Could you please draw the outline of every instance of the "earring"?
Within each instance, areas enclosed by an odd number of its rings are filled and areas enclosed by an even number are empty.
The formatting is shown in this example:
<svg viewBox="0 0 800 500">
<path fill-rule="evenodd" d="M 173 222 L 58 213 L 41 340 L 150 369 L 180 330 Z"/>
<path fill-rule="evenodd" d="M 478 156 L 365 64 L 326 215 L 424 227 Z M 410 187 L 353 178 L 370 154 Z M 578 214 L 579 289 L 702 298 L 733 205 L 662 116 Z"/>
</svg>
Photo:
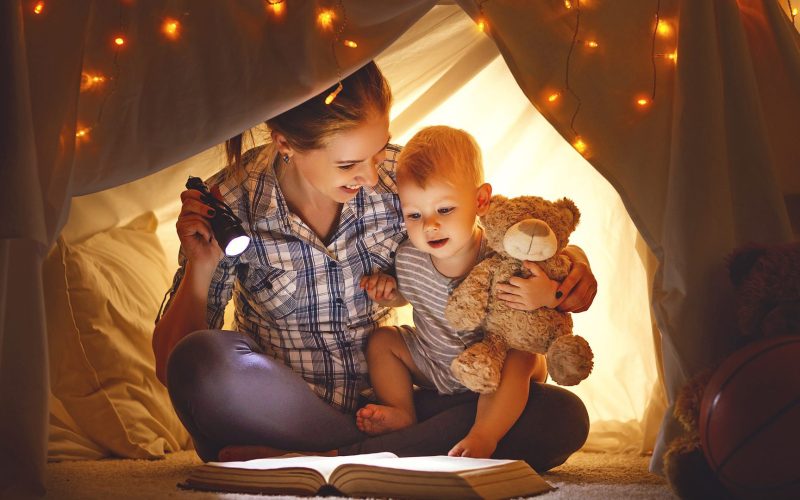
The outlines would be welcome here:
<svg viewBox="0 0 800 500">
<path fill-rule="evenodd" d="M 283 162 L 286 164 L 288 164 L 290 160 L 290 156 L 288 154 L 284 154 L 282 158 Z"/>
</svg>

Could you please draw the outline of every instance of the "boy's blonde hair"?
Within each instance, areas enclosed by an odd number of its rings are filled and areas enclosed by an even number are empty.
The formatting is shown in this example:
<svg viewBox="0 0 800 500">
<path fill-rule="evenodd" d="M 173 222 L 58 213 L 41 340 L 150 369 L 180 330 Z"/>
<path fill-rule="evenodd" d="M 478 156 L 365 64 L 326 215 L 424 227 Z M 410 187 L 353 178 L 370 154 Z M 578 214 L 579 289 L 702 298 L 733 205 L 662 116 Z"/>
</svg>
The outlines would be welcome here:
<svg viewBox="0 0 800 500">
<path fill-rule="evenodd" d="M 475 139 L 466 131 L 446 126 L 430 126 L 421 130 L 413 136 L 403 148 L 397 159 L 397 177 L 403 177 L 407 175 L 419 186 L 423 188 L 433 175 L 439 176 L 451 182 L 466 178 L 476 187 L 484 183 L 484 176 L 481 151 Z"/>
</svg>

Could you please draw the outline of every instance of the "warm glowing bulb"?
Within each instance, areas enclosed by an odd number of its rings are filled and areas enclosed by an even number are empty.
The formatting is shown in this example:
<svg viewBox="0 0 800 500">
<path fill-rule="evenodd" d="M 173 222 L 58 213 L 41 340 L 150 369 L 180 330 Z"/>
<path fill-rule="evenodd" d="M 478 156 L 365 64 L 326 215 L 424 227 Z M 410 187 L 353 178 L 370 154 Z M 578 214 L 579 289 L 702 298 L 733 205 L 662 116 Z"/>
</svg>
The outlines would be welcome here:
<svg viewBox="0 0 800 500">
<path fill-rule="evenodd" d="M 677 56 L 678 58 L 677 50 L 673 52 L 666 55 L 667 59 L 668 59 L 674 62 L 677 62 Z"/>
<path fill-rule="evenodd" d="M 569 0 L 565 0 L 564 3 L 564 4 L 567 10 L 572 8 L 572 2 Z"/>
<path fill-rule="evenodd" d="M 645 98 L 639 98 L 636 100 L 636 104 L 642 108 L 648 106 L 651 102 L 649 99 Z"/>
<path fill-rule="evenodd" d="M 572 145 L 579 153 L 584 154 L 587 150 L 588 147 L 586 143 L 582 140 L 580 136 L 578 136 L 575 140 Z"/>
<path fill-rule="evenodd" d="M 34 5 L 33 12 L 36 14 L 40 14 L 42 13 L 44 9 L 45 3 L 44 1 L 39 1 Z"/>
<path fill-rule="evenodd" d="M 115 36 L 114 42 L 117 46 L 121 46 L 125 44 L 125 40 L 123 37 L 119 36 L 117 36 L 116 38 Z"/>
<path fill-rule="evenodd" d="M 281 15 L 283 11 L 284 7 L 283 1 L 278 1 L 280 2 L 269 2 L 269 7 L 276 16 Z"/>
<path fill-rule="evenodd" d="M 329 105 L 330 104 L 334 101 L 343 88 L 341 81 L 338 84 L 337 88 L 328 95 L 325 100 L 325 104 Z"/>
<path fill-rule="evenodd" d="M 479 19 L 477 23 L 477 29 L 482 32 L 484 32 L 486 28 L 486 24 L 485 20 L 481 19 Z"/>
<path fill-rule="evenodd" d="M 169 38 L 174 40 L 178 38 L 180 25 L 175 19 L 166 18 L 162 26 L 162 32 Z"/>
<path fill-rule="evenodd" d="M 77 128 L 75 135 L 77 141 L 85 141 L 89 139 L 89 135 L 90 129 L 91 128 L 83 127 L 79 125 Z"/>
<path fill-rule="evenodd" d="M 318 16 L 318 24 L 322 27 L 327 29 L 331 27 L 334 19 L 335 19 L 335 15 L 333 11 L 329 10 L 325 10 L 320 12 Z"/>
<path fill-rule="evenodd" d="M 596 48 L 599 46 L 597 42 L 592 40 L 585 42 L 585 46 L 591 48 Z"/>
<path fill-rule="evenodd" d="M 83 72 L 81 76 L 80 91 L 86 91 L 94 89 L 100 86 L 105 82 L 106 78 L 101 75 L 95 75 Z"/>
<path fill-rule="evenodd" d="M 552 103 L 556 101 L 560 98 L 560 93 L 556 92 L 551 94 L 547 97 L 548 102 Z"/>
<path fill-rule="evenodd" d="M 356 48 L 359 46 L 358 45 L 355 41 L 349 40 L 343 40 L 343 45 L 350 48 Z"/>
<path fill-rule="evenodd" d="M 792 16 L 797 16 L 799 11 L 798 12 L 798 8 L 793 8 L 791 12 Z"/>
<path fill-rule="evenodd" d="M 661 36 L 669 36 L 672 32 L 672 28 L 669 23 L 661 20 L 658 22 L 657 29 L 657 33 Z"/>
</svg>

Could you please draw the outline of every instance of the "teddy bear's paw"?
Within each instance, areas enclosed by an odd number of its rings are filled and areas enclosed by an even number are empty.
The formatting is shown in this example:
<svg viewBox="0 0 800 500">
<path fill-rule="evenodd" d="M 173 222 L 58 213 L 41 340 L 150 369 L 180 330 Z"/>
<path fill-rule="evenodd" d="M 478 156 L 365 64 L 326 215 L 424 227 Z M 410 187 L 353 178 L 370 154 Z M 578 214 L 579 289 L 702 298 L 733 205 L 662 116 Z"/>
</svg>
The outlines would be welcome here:
<svg viewBox="0 0 800 500">
<path fill-rule="evenodd" d="M 497 359 L 490 347 L 483 344 L 476 344 L 451 362 L 451 369 L 456 378 L 466 387 L 470 390 L 481 394 L 494 392 L 499 385 L 502 361 Z"/>
<path fill-rule="evenodd" d="M 570 335 L 565 335 L 556 339 L 549 347 L 546 355 L 547 359 L 548 372 L 553 380 L 560 385 L 576 385 L 591 373 L 593 366 L 593 354 L 587 341 L 580 336 Z"/>
<path fill-rule="evenodd" d="M 664 455 L 664 473 L 671 488 L 683 500 L 695 499 L 724 499 L 733 498 L 717 478 L 705 459 L 697 435 L 678 437 L 670 443 L 668 449 Z"/>
</svg>

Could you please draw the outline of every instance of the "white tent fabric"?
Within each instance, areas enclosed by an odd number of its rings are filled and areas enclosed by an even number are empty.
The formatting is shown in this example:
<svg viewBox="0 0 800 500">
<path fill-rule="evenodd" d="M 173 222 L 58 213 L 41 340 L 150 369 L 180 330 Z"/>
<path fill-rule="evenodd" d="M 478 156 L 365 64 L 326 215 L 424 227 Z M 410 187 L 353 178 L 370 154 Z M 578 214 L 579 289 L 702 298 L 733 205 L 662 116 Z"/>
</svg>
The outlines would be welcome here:
<svg viewBox="0 0 800 500">
<path fill-rule="evenodd" d="M 590 312 L 576 316 L 576 330 L 589 339 L 599 356 L 646 374 L 624 386 L 597 376 L 607 399 L 584 394 L 595 422 L 632 419 L 637 425 L 607 429 L 607 435 L 648 430 L 641 422 L 660 412 L 647 405 L 657 385 L 650 322 L 632 297 L 645 300 L 644 271 L 635 265 L 636 232 L 619 214 L 625 208 L 656 258 L 651 293 L 655 317 L 662 334 L 664 382 L 669 399 L 690 374 L 726 354 L 736 333 L 726 309 L 731 291 L 724 276 L 723 257 L 744 241 L 776 242 L 791 239 L 782 193 L 800 193 L 800 154 L 791 140 L 800 134 L 800 41 L 776 1 L 572 2 L 572 10 L 560 2 L 457 2 L 471 17 L 487 21 L 487 34 L 500 50 L 502 62 L 483 36 L 473 31 L 471 44 L 458 45 L 459 24 L 429 16 L 413 29 L 431 33 L 429 43 L 408 35 L 378 59 L 393 84 L 397 100 L 392 128 L 399 144 L 423 123 L 448 123 L 470 129 L 484 148 L 488 174 L 498 192 L 573 196 L 588 215 L 580 228 L 604 233 L 577 233 L 574 241 L 586 249 L 604 286 L 614 282 L 630 289 L 624 298 L 606 288 Z M 45 15 L 32 14 L 28 1 L 5 3 L 0 8 L 4 34 L 2 48 L 12 76 L 0 95 L 5 112 L 0 208 L 11 217 L 0 218 L 0 443 L 0 490 L 12 483 L 26 491 L 42 491 L 46 449 L 47 367 L 40 270 L 41 260 L 68 217 L 69 199 L 146 176 L 208 147 L 291 106 L 337 81 L 329 35 L 313 25 L 317 7 L 328 2 L 289 3 L 283 18 L 271 19 L 262 2 L 176 4 L 162 1 L 109 3 L 85 1 L 47 4 Z M 336 49 L 339 63 L 345 72 L 378 55 L 430 8 L 435 1 L 391 2 L 346 0 L 347 35 L 360 42 L 357 50 Z M 657 39 L 660 52 L 679 51 L 678 63 L 654 58 L 651 44 L 656 6 L 673 27 L 672 38 Z M 111 93 L 79 93 L 81 69 L 111 73 Z M 179 16 L 187 31 L 172 46 L 153 34 L 164 15 Z M 569 146 L 577 131 L 589 146 L 588 161 L 617 189 L 619 199 Z M 656 99 L 644 111 L 631 104 L 638 92 L 649 95 L 655 61 Z M 533 109 L 523 105 L 519 89 L 567 142 L 558 142 Z M 125 31 L 131 48 L 109 49 L 109 32 Z M 570 124 L 577 101 L 564 86 L 568 58 L 570 85 L 582 104 L 573 128 Z M 187 162 L 155 176 L 184 180 Z M 601 42 L 597 51 L 570 49 L 573 40 Z M 455 113 L 470 108 L 482 119 L 468 126 Z M 667 413 L 660 444 L 674 433 Z M 74 138 L 79 127 L 91 127 L 88 141 Z M 560 90 L 563 99 L 550 106 L 546 96 Z M 600 322 L 609 327 L 608 337 L 594 336 Z M 519 87 L 511 86 L 503 62 L 509 67 Z M 212 152 L 199 158 L 213 165 Z"/>
</svg>

